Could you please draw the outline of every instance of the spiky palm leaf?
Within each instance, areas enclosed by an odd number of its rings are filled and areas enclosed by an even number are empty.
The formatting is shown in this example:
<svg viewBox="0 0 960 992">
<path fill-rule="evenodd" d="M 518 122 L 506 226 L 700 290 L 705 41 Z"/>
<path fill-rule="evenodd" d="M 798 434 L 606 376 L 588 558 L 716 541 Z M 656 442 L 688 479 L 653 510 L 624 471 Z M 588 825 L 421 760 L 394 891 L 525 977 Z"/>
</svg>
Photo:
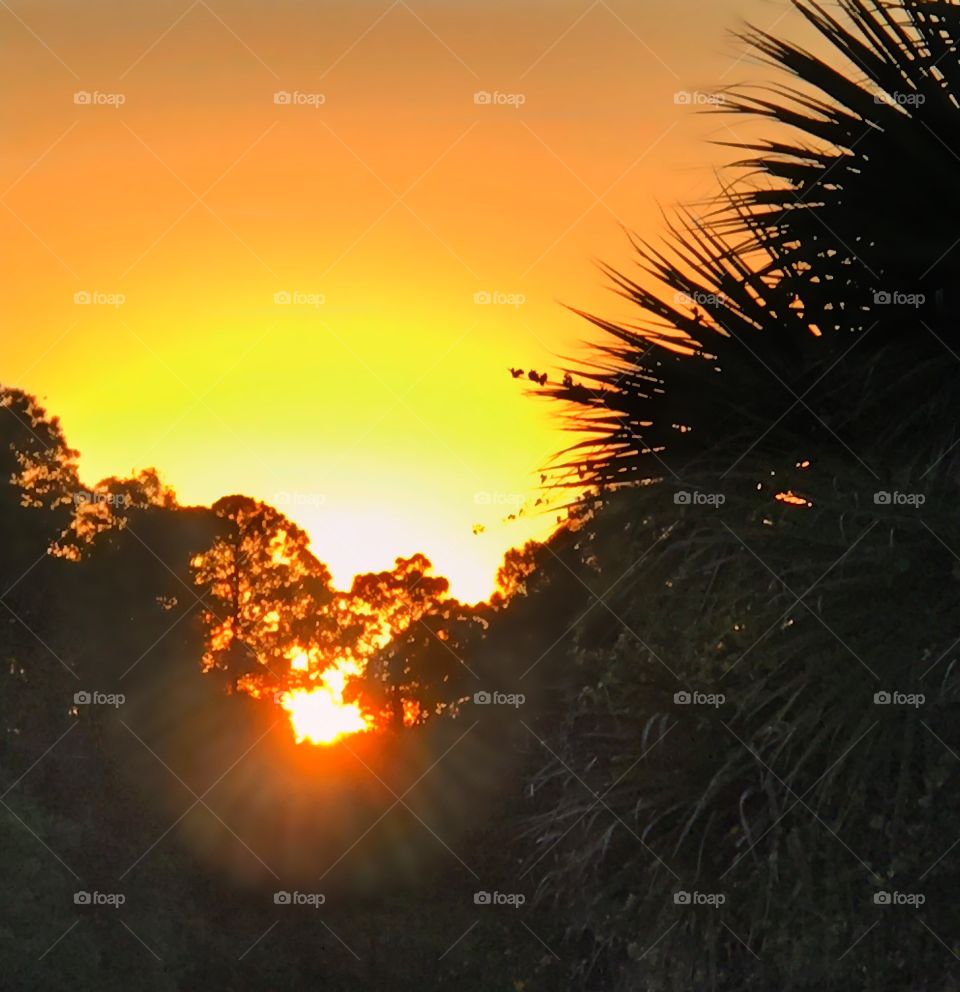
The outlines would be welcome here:
<svg viewBox="0 0 960 992">
<path fill-rule="evenodd" d="M 955 324 L 960 312 L 960 202 L 955 193 L 960 177 L 960 61 L 960 11 L 956 4 L 907 0 L 901 5 L 845 0 L 846 25 L 815 4 L 798 0 L 796 6 L 850 62 L 856 79 L 798 47 L 753 30 L 744 36 L 773 62 L 799 79 L 805 89 L 786 86 L 731 96 L 721 111 L 767 117 L 787 132 L 775 140 L 742 145 L 754 154 L 740 164 L 749 172 L 702 215 L 682 213 L 663 248 L 638 240 L 639 278 L 607 268 L 617 290 L 641 311 L 633 326 L 582 314 L 608 335 L 592 363 L 568 370 L 578 381 L 549 389 L 548 395 L 572 403 L 572 429 L 581 436 L 559 468 L 587 470 L 562 481 L 613 486 L 659 477 L 680 478 L 692 459 L 751 445 L 774 423 L 778 426 L 767 446 L 795 434 L 814 441 L 837 430 L 854 452 L 862 435 L 871 438 L 890 416 L 885 391 L 899 384 L 906 352 L 927 396 L 941 395 L 954 370 L 943 362 L 944 346 L 957 347 Z M 827 426 L 809 411 L 822 396 L 830 399 L 832 422 Z M 844 378 L 845 396 L 827 389 Z M 785 415 L 796 396 L 806 400 Z"/>
</svg>

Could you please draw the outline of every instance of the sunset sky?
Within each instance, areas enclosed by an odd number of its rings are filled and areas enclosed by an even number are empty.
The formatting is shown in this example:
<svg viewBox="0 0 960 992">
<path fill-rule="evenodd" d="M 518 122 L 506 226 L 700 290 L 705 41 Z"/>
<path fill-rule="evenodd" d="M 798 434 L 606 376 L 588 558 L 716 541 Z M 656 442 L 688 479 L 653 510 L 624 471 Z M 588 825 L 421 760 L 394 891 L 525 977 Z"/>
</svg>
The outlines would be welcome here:
<svg viewBox="0 0 960 992">
<path fill-rule="evenodd" d="M 240 492 L 274 503 L 310 532 L 315 553 L 345 585 L 355 572 L 389 566 L 397 555 L 424 552 L 464 599 L 485 597 L 505 549 L 547 534 L 555 516 L 532 511 L 511 525 L 502 522 L 524 499 L 531 505 L 541 466 L 567 441 L 553 405 L 530 400 L 507 366 L 554 371 L 590 331 L 560 303 L 626 317 L 592 261 L 629 262 L 621 224 L 654 238 L 661 228 L 659 207 L 705 196 L 715 188 L 714 167 L 732 156 L 705 139 L 736 140 L 725 119 L 699 114 L 674 96 L 771 76 L 748 62 L 727 30 L 741 20 L 803 38 L 798 14 L 770 0 L 545 0 L 505 3 L 476 0 L 262 4 L 167 0 L 147 3 L 13 2 L 0 8 L 3 41 L 0 182 L 4 326 L 0 342 L 0 380 L 40 395 L 80 453 L 85 481 L 155 465 L 185 505 Z M 500 94 L 490 103 L 475 103 L 476 92 Z"/>
</svg>

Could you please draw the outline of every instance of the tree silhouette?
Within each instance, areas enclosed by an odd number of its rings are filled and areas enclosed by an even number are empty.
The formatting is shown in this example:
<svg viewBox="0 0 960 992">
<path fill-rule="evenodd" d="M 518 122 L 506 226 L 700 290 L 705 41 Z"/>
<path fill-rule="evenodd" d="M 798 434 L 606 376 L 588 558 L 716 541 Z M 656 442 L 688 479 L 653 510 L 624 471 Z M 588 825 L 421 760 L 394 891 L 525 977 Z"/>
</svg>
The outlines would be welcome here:
<svg viewBox="0 0 960 992">
<path fill-rule="evenodd" d="M 324 606 L 332 600 L 329 571 L 308 551 L 308 535 L 274 508 L 244 496 L 228 496 L 214 504 L 213 511 L 223 524 L 223 531 L 209 550 L 196 555 L 191 563 L 195 581 L 204 591 L 207 607 L 202 615 L 208 631 L 208 646 L 203 659 L 204 669 L 222 671 L 235 691 L 241 678 L 254 674 L 268 682 L 277 682 L 285 676 L 292 652 L 314 641 Z"/>
<path fill-rule="evenodd" d="M 600 628 L 582 624 L 569 662 L 584 675 L 562 701 L 553 754 L 530 785 L 541 800 L 532 828 L 544 893 L 575 909 L 573 927 L 588 936 L 579 982 L 617 988 L 772 988 L 785 975 L 798 987 L 923 988 L 928 947 L 884 920 L 891 951 L 834 966 L 859 935 L 855 911 L 886 885 L 918 885 L 959 816 L 954 763 L 960 685 L 949 659 L 957 638 L 956 495 L 958 467 L 954 292 L 960 270 L 955 196 L 960 116 L 960 6 L 952 3 L 841 1 L 838 16 L 804 0 L 794 4 L 835 50 L 827 61 L 759 30 L 744 35 L 757 51 L 789 74 L 789 86 L 725 94 L 719 111 L 759 117 L 776 127 L 769 139 L 736 146 L 749 152 L 728 188 L 706 210 L 681 212 L 662 247 L 634 237 L 639 275 L 605 267 L 618 293 L 637 309 L 629 323 L 583 314 L 601 333 L 593 356 L 543 393 L 562 403 L 579 438 L 555 465 L 554 485 L 586 487 L 596 514 L 587 543 L 605 578 L 595 593 L 610 613 Z M 692 888 L 730 893 L 725 929 L 714 918 L 685 913 L 656 948 L 644 953 L 673 891 Z M 874 692 L 893 685 L 927 696 L 924 715 L 874 705 Z M 724 709 L 684 705 L 692 690 L 724 694 Z M 597 795 L 614 815 L 605 833 L 594 825 Z M 955 869 L 942 863 L 931 890 L 956 884 Z M 847 845 L 823 843 L 824 823 Z M 819 923 L 797 935 L 799 917 Z M 792 822 L 792 806 L 815 812 Z"/>
<path fill-rule="evenodd" d="M 438 667 L 434 647 L 443 644 L 442 637 L 449 636 L 443 624 L 449 621 L 447 598 L 450 583 L 444 578 L 431 575 L 432 565 L 422 554 L 398 559 L 393 570 L 356 576 L 350 588 L 350 608 L 364 626 L 361 641 L 368 659 L 361 687 L 370 709 L 385 715 L 387 723 L 395 729 L 421 721 L 442 699 L 441 685 L 448 676 L 448 667 L 442 661 Z"/>
<path fill-rule="evenodd" d="M 775 139 L 732 145 L 751 154 L 737 166 L 744 172 L 706 210 L 681 212 L 663 248 L 634 238 L 640 277 L 605 267 L 617 291 L 640 311 L 636 326 L 583 314 L 606 335 L 593 363 L 569 371 L 584 381 L 549 387 L 548 395 L 571 403 L 572 425 L 582 434 L 563 466 L 568 472 L 586 464 L 585 483 L 612 487 L 667 476 L 719 449 L 719 469 L 773 424 L 766 446 L 791 459 L 799 441 L 833 443 L 833 430 L 854 450 L 888 420 L 890 402 L 908 355 L 917 397 L 945 394 L 950 371 L 941 358 L 957 317 L 955 295 L 960 266 L 955 247 L 958 212 L 953 195 L 960 145 L 956 124 L 960 69 L 954 54 L 958 13 L 953 4 L 907 0 L 894 4 L 842 2 L 847 23 L 809 2 L 795 5 L 847 63 L 839 69 L 795 45 L 754 29 L 744 35 L 758 53 L 783 69 L 799 85 L 726 92 L 717 112 L 766 119 L 781 129 Z M 900 428 L 925 445 L 927 411 L 914 404 L 899 411 Z M 826 425 L 809 416 L 810 398 L 828 394 L 832 412 Z M 784 409 L 784 388 L 807 401 Z"/>
<path fill-rule="evenodd" d="M 18 522 L 7 534 L 5 563 L 15 570 L 22 559 L 16 552 L 17 544 L 31 545 L 39 533 L 54 535 L 68 523 L 76 492 L 80 489 L 76 461 L 79 453 L 68 446 L 58 419 L 49 417 L 33 397 L 19 390 L 0 386 L 0 476 L 4 518 L 9 523 Z M 12 513 L 18 505 L 42 512 L 22 516 Z"/>
</svg>

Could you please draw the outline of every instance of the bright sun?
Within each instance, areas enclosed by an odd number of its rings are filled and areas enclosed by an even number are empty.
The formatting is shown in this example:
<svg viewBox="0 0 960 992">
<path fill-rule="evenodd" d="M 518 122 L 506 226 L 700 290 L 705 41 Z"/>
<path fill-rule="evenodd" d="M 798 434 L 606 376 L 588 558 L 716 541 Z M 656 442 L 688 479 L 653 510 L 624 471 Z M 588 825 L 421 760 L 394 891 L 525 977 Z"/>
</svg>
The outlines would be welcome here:
<svg viewBox="0 0 960 992">
<path fill-rule="evenodd" d="M 356 703 L 345 702 L 342 695 L 348 675 L 359 674 L 349 662 L 342 662 L 327 669 L 321 676 L 321 685 L 315 688 L 299 688 L 283 693 L 279 698 L 280 705 L 288 713 L 297 743 L 307 740 L 314 744 L 331 744 L 345 736 L 370 729 L 371 721 L 363 715 Z M 301 670 L 305 667 L 304 660 L 298 656 L 292 660 L 292 668 Z"/>
</svg>

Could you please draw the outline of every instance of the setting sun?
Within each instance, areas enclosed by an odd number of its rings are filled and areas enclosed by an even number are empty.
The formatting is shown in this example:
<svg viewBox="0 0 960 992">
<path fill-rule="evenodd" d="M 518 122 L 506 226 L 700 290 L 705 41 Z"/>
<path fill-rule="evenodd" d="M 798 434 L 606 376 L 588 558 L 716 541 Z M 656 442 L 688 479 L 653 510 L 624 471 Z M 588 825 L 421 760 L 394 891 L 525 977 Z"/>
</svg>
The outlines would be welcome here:
<svg viewBox="0 0 960 992">
<path fill-rule="evenodd" d="M 345 736 L 370 729 L 371 723 L 361 712 L 357 704 L 344 702 L 343 693 L 347 676 L 357 673 L 353 665 L 343 663 L 332 667 L 323 673 L 320 686 L 313 688 L 299 688 L 280 694 L 279 704 L 288 713 L 297 743 L 301 743 L 306 740 L 313 744 L 330 744 Z M 293 659 L 292 668 L 302 670 L 306 662 L 306 654 Z"/>
</svg>

